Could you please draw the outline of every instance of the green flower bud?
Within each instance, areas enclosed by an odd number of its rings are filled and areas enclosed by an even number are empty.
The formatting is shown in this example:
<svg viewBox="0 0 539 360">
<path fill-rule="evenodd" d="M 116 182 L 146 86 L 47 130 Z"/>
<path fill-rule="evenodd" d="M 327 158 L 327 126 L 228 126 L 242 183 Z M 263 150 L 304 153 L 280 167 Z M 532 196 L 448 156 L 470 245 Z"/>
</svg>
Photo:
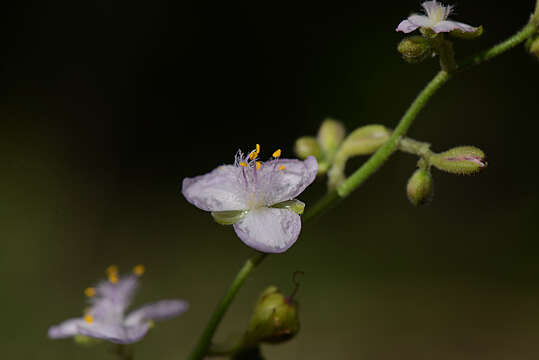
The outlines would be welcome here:
<svg viewBox="0 0 539 360">
<path fill-rule="evenodd" d="M 413 174 L 408 181 L 407 186 L 407 195 L 409 200 L 414 206 L 418 206 L 427 204 L 431 200 L 433 192 L 433 182 L 432 177 L 429 170 L 422 168 L 418 168 Z"/>
<path fill-rule="evenodd" d="M 539 59 L 539 36 L 535 38 L 530 38 L 527 43 L 527 48 L 530 53 L 538 59 Z"/>
<path fill-rule="evenodd" d="M 474 31 L 472 31 L 466 32 L 458 29 L 450 32 L 450 35 L 457 38 L 467 40 L 472 40 L 478 38 L 483 34 L 484 30 L 482 26 L 478 26 L 480 27 L 476 27 Z"/>
<path fill-rule="evenodd" d="M 307 137 L 302 137 L 296 140 L 295 145 L 295 152 L 299 159 L 304 159 L 311 155 L 316 157 L 317 159 L 321 159 L 321 149 L 319 144 L 316 138 L 305 136 Z"/>
<path fill-rule="evenodd" d="M 285 297 L 276 286 L 268 286 L 261 294 L 255 306 L 248 328 L 245 338 L 247 343 L 257 344 L 261 342 L 268 343 L 280 343 L 288 340 L 295 336 L 299 330 L 299 323 L 297 311 L 297 305 L 293 299 Z"/>
<path fill-rule="evenodd" d="M 349 158 L 353 156 L 365 155 L 373 153 L 387 141 L 391 135 L 391 131 L 382 125 L 368 125 L 359 128 L 350 133 L 340 148 L 336 157 L 338 159 Z"/>
<path fill-rule="evenodd" d="M 466 175 L 476 173 L 478 172 L 487 166 L 487 162 L 485 160 L 485 155 L 483 151 L 473 146 L 460 146 L 439 154 L 434 154 L 429 158 L 429 162 L 434 166 L 440 170 L 456 174 L 462 174 Z"/>
<path fill-rule="evenodd" d="M 229 211 L 221 211 L 211 212 L 211 214 L 214 219 L 218 224 L 225 225 L 231 225 L 242 219 L 248 212 L 247 210 L 231 210 Z"/>
<path fill-rule="evenodd" d="M 336 120 L 328 118 L 324 120 L 319 130 L 318 135 L 318 142 L 320 145 L 322 150 L 325 154 L 326 158 L 331 159 L 331 155 L 335 152 L 343 140 L 345 136 L 346 132 L 343 124 Z"/>
<path fill-rule="evenodd" d="M 410 63 L 417 63 L 421 62 L 430 57 L 432 57 L 433 51 L 429 41 L 425 38 L 421 36 L 412 36 L 403 39 L 398 45 L 397 49 L 402 56 L 404 60 Z"/>
</svg>

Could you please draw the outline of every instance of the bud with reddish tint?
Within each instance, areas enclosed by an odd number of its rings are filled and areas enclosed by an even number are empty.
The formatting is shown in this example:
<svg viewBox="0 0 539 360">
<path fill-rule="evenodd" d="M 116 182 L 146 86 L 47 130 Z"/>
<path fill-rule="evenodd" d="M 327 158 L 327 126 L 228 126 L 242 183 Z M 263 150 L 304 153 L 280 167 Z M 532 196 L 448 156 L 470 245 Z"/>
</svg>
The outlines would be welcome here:
<svg viewBox="0 0 539 360">
<path fill-rule="evenodd" d="M 434 166 L 440 170 L 445 171 L 450 173 L 467 175 L 477 173 L 486 167 L 487 163 L 485 160 L 485 155 L 483 151 L 473 146 L 459 146 L 439 154 L 433 154 L 429 159 L 430 164 Z"/>
</svg>

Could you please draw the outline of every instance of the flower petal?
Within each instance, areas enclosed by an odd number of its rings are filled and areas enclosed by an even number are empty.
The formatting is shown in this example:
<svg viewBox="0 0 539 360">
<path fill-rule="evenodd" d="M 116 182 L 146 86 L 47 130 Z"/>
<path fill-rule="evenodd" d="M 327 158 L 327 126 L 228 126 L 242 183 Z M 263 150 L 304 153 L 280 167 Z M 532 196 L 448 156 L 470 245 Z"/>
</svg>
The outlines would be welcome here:
<svg viewBox="0 0 539 360">
<path fill-rule="evenodd" d="M 414 14 L 408 17 L 408 21 L 412 24 L 417 26 L 418 27 L 431 27 L 432 25 L 432 20 L 425 16 L 416 14 Z"/>
<path fill-rule="evenodd" d="M 313 182 L 318 171 L 318 164 L 315 157 L 310 156 L 303 161 L 294 159 L 279 159 L 265 162 L 260 171 L 257 184 L 257 191 L 264 205 L 270 206 L 277 203 L 293 199 L 306 189 L 305 188 Z"/>
<path fill-rule="evenodd" d="M 230 165 L 221 166 L 206 174 L 192 178 L 184 178 L 182 185 L 182 193 L 189 202 L 202 210 L 209 211 L 244 210 L 249 207 L 246 204 L 244 193 L 245 189 L 241 180 L 241 168 Z"/>
<path fill-rule="evenodd" d="M 133 311 L 126 317 L 125 322 L 127 326 L 140 324 L 145 321 L 156 320 L 161 320 L 180 315 L 188 309 L 188 302 L 181 300 L 163 300 L 157 302 L 151 303 L 143 306 Z"/>
<path fill-rule="evenodd" d="M 411 22 L 407 20 L 403 20 L 398 26 L 396 29 L 396 31 L 400 31 L 405 33 L 409 33 L 417 29 L 420 26 L 411 23 Z"/>
<path fill-rule="evenodd" d="M 84 320 L 81 318 L 74 318 L 66 320 L 58 325 L 52 326 L 49 328 L 48 333 L 49 338 L 54 339 L 71 337 L 79 334 L 78 326 L 84 323 Z"/>
<path fill-rule="evenodd" d="M 106 318 L 112 315 L 112 313 L 119 313 L 120 317 L 130 304 L 138 287 L 139 280 L 137 276 L 133 274 L 121 277 L 115 284 L 109 281 L 101 281 L 96 287 L 96 292 L 97 296 L 92 298 L 91 301 L 93 306 L 92 313 L 93 316 L 99 318 Z"/>
<path fill-rule="evenodd" d="M 131 326 L 123 326 L 118 324 L 114 324 L 101 322 L 94 322 L 90 324 L 82 324 L 78 326 L 78 331 L 80 334 L 94 338 L 107 340 L 113 343 L 122 344 L 127 344 L 136 342 L 142 339 L 150 328 L 150 323 L 142 323 Z"/>
<path fill-rule="evenodd" d="M 281 253 L 285 251 L 294 244 L 298 237 L 301 229 L 301 221 L 299 215 L 287 209 L 268 208 L 262 207 L 249 212 L 245 218 L 233 225 L 236 233 L 241 240 L 247 245 L 259 251 L 269 253 Z"/>
<path fill-rule="evenodd" d="M 455 30 L 459 30 L 465 32 L 473 32 L 477 31 L 477 28 L 470 25 L 458 22 L 447 20 L 438 23 L 434 26 L 432 28 L 436 33 L 445 32 L 449 32 Z"/>
</svg>

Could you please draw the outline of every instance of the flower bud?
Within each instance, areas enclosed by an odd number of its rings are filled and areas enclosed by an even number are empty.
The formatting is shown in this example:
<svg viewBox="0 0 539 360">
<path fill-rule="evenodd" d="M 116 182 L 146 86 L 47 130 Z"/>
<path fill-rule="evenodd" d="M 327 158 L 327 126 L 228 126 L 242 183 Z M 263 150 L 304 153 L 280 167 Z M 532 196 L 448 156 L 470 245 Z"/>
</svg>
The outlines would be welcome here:
<svg viewBox="0 0 539 360">
<path fill-rule="evenodd" d="M 412 36 L 403 39 L 398 45 L 397 49 L 402 56 L 404 60 L 410 63 L 418 63 L 423 61 L 429 57 L 431 57 L 433 53 L 432 48 L 428 40 L 421 36 Z"/>
<path fill-rule="evenodd" d="M 408 181 L 407 186 L 407 195 L 410 202 L 415 206 L 425 205 L 431 200 L 433 191 L 433 184 L 432 177 L 429 170 L 422 168 L 418 168 L 413 174 Z"/>
<path fill-rule="evenodd" d="M 539 36 L 533 39 L 532 37 L 527 43 L 527 48 L 530 53 L 538 59 L 539 59 Z"/>
<path fill-rule="evenodd" d="M 456 174 L 462 174 L 466 175 L 476 173 L 478 172 L 487 166 L 487 162 L 485 160 L 485 155 L 483 151 L 473 146 L 460 146 L 439 154 L 434 154 L 429 158 L 429 162 L 434 166 L 440 170 Z"/>
<path fill-rule="evenodd" d="M 472 40 L 478 38 L 483 34 L 484 30 L 482 26 L 478 26 L 480 27 L 476 27 L 474 31 L 470 31 L 466 32 L 458 29 L 450 32 L 450 35 L 457 38 L 467 40 Z"/>
<path fill-rule="evenodd" d="M 246 340 L 250 343 L 256 344 L 261 342 L 270 343 L 280 343 L 288 340 L 295 336 L 299 330 L 299 323 L 297 311 L 297 305 L 293 299 L 285 297 L 276 286 L 270 286 L 262 292 L 256 304 L 249 325 L 246 335 Z"/>
<path fill-rule="evenodd" d="M 312 137 L 304 136 L 306 137 L 301 137 L 296 140 L 295 145 L 295 152 L 299 159 L 305 159 L 309 156 L 314 156 L 319 160 L 321 156 L 321 149 L 319 144 L 316 138 Z"/>
<path fill-rule="evenodd" d="M 346 132 L 343 124 L 336 120 L 329 118 L 324 120 L 319 130 L 318 135 L 318 141 L 320 145 L 322 150 L 328 158 L 332 158 L 328 154 L 330 155 L 335 152 L 343 140 Z"/>
<path fill-rule="evenodd" d="M 348 158 L 354 156 L 365 155 L 373 153 L 387 141 L 392 132 L 382 125 L 368 125 L 359 128 L 350 133 L 343 143 L 336 157 L 339 159 Z"/>
</svg>

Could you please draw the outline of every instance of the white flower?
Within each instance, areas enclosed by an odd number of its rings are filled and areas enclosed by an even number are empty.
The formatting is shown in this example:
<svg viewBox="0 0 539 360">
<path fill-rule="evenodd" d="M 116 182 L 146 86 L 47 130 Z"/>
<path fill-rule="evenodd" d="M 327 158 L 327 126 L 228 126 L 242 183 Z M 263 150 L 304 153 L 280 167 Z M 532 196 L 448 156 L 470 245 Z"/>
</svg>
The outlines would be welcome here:
<svg viewBox="0 0 539 360">
<path fill-rule="evenodd" d="M 237 235 L 245 244 L 259 251 L 269 253 L 280 253 L 286 251 L 298 238 L 301 228 L 300 216 L 282 203 L 293 199 L 315 180 L 318 168 L 317 160 L 312 155 L 304 161 L 292 159 L 280 159 L 281 150 L 274 151 L 272 160 L 262 162 L 257 160 L 261 147 L 257 144 L 256 149 L 245 156 L 239 150 L 236 156 L 234 165 L 220 166 L 207 174 L 183 180 L 182 193 L 189 202 L 202 210 L 211 211 L 216 219 L 231 214 L 231 221 L 226 224 L 232 224 Z M 299 205 L 302 209 L 304 204 L 296 201 Z"/>
<path fill-rule="evenodd" d="M 459 30 L 465 32 L 474 32 L 478 30 L 478 28 L 462 23 L 449 20 L 447 20 L 453 9 L 453 6 L 444 6 L 440 3 L 434 0 L 435 1 L 427 1 L 422 3 L 422 7 L 423 7 L 427 16 L 416 14 L 409 16 L 407 20 L 403 20 L 398 26 L 396 30 L 406 33 L 410 33 L 420 27 L 430 29 L 436 33 L 446 32 L 450 32 L 454 30 Z"/>
</svg>

